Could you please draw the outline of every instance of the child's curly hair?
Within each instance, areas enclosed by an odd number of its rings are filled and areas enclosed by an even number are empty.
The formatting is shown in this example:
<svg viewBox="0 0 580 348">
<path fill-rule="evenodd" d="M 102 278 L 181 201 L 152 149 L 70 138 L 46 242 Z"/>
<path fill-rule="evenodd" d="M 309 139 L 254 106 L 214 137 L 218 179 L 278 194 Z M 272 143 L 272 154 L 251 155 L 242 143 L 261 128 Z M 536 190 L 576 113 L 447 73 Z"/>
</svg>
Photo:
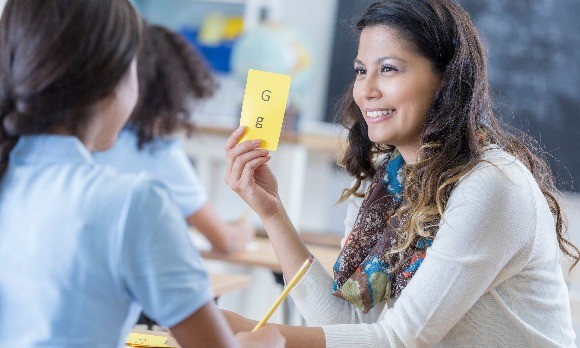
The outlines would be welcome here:
<svg viewBox="0 0 580 348">
<path fill-rule="evenodd" d="M 145 23 L 143 33 L 143 45 L 137 56 L 139 87 L 139 99 L 130 119 L 131 124 L 137 129 L 139 149 L 155 137 L 169 135 L 181 128 L 186 130 L 190 134 L 193 129 L 190 113 L 191 100 L 210 97 L 216 90 L 217 84 L 200 53 L 180 35 L 164 27 Z"/>
</svg>

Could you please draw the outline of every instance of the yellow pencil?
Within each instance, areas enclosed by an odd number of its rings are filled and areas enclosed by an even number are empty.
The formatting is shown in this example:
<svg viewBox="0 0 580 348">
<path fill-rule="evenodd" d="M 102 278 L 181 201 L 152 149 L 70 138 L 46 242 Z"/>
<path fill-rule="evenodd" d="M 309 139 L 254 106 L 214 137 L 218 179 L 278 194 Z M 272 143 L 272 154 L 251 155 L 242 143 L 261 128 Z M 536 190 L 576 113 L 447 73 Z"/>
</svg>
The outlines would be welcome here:
<svg viewBox="0 0 580 348">
<path fill-rule="evenodd" d="M 256 325 L 252 331 L 255 331 L 262 327 L 268 321 L 270 317 L 275 311 L 282 301 L 287 297 L 289 293 L 292 289 L 300 280 L 304 275 L 313 261 L 313 257 L 311 255 L 302 265 L 296 273 L 270 308 L 264 316 Z"/>
</svg>

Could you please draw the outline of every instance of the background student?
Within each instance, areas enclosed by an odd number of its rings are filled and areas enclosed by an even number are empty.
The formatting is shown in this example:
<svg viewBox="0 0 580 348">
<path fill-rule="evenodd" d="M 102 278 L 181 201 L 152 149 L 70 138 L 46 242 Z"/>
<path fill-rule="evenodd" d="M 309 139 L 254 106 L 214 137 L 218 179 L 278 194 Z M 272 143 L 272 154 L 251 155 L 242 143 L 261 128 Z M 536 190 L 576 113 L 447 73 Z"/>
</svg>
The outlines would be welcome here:
<svg viewBox="0 0 580 348">
<path fill-rule="evenodd" d="M 355 78 L 351 91 L 345 96 L 341 121 L 349 129 L 348 146 L 341 162 L 356 181 L 343 197 L 351 201 L 346 220 L 350 227 L 331 277 L 316 260 L 291 295 L 308 323 L 316 327 L 280 327 L 290 347 L 407 347 L 411 346 L 554 347 L 574 346 L 567 289 L 560 266 L 561 252 L 578 262 L 579 250 L 564 238 L 563 221 L 550 170 L 541 158 L 532 153 L 525 137 L 511 135 L 500 127 L 493 111 L 486 69 L 486 58 L 477 32 L 468 14 L 454 0 L 389 0 L 372 4 L 356 25 L 360 43 L 354 65 Z M 269 152 L 258 148 L 259 140 L 237 144 L 243 133 L 242 127 L 232 134 L 226 145 L 226 182 L 258 213 L 271 240 L 286 279 L 290 279 L 310 253 L 287 216 L 278 194 L 276 180 L 268 166 Z M 230 324 L 237 330 L 250 329 L 256 323 L 233 313 L 227 313 Z M 354 204 L 358 194 L 365 194 L 360 207 Z"/>
<path fill-rule="evenodd" d="M 216 87 L 215 81 L 201 57 L 185 39 L 178 34 L 160 26 L 144 23 L 144 41 L 137 58 L 140 97 L 127 125 L 121 132 L 114 146 L 107 151 L 94 153 L 94 158 L 98 163 L 115 167 L 119 172 L 136 173 L 143 171 L 166 184 L 186 221 L 206 236 L 215 250 L 226 253 L 242 250 L 255 234 L 255 228 L 244 219 L 233 223 L 225 223 L 208 202 L 205 192 L 185 151 L 182 142 L 173 136 L 179 129 L 192 131 L 191 109 L 196 100 L 206 98 L 212 95 Z"/>
<path fill-rule="evenodd" d="M 123 347 L 125 339 L 142 308 L 154 319 L 169 328 L 183 347 L 272 346 L 283 346 L 284 340 L 275 329 L 239 335 L 236 342 L 228 325 L 213 303 L 207 275 L 189 238 L 184 220 L 162 185 L 141 175 L 121 175 L 94 162 L 89 152 L 109 149 L 134 108 L 138 95 L 135 57 L 140 39 L 140 25 L 138 16 L 128 0 L 8 0 L 0 21 L 0 265 L 0 347 Z"/>
</svg>

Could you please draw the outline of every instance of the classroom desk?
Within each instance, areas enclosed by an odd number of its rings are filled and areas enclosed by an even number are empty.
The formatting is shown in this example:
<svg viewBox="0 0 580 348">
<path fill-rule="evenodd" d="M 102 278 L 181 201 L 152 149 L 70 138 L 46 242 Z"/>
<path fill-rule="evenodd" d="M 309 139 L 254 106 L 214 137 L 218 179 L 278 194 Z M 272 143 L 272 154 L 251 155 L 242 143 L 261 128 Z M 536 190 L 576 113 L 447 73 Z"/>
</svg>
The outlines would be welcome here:
<svg viewBox="0 0 580 348">
<path fill-rule="evenodd" d="M 209 259 L 234 263 L 235 264 L 256 267 L 263 267 L 272 270 L 276 283 L 284 287 L 284 279 L 282 275 L 282 270 L 279 264 L 273 248 L 268 238 L 258 236 L 250 245 L 248 250 L 230 254 L 224 254 L 215 252 L 210 250 L 200 251 L 204 258 Z M 334 274 L 332 269 L 340 250 L 339 245 L 332 246 L 321 244 L 314 244 L 306 243 L 307 246 L 311 253 L 318 259 L 329 274 Z M 283 323 L 288 323 L 290 317 L 291 307 L 288 300 L 284 300 L 282 308 L 283 314 Z"/>
<path fill-rule="evenodd" d="M 220 274 L 210 273 L 211 289 L 214 297 L 218 297 L 226 293 L 244 288 L 250 284 L 251 280 L 250 276 L 235 274 Z M 151 335 L 167 337 L 167 345 L 175 347 L 180 347 L 174 338 L 169 336 L 166 332 L 135 328 L 130 331 L 133 333 L 139 333 Z M 132 346 L 126 345 L 127 348 Z"/>
<path fill-rule="evenodd" d="M 251 280 L 249 276 L 238 274 L 218 274 L 210 273 L 210 279 L 212 292 L 214 297 L 219 297 L 226 293 L 245 288 L 250 284 Z"/>
<path fill-rule="evenodd" d="M 277 259 L 273 248 L 270 242 L 267 238 L 257 237 L 249 246 L 248 250 L 238 252 L 230 254 L 225 254 L 212 251 L 210 250 L 200 251 L 203 258 L 234 263 L 238 265 L 264 267 L 269 269 L 276 273 L 281 273 L 282 271 Z M 307 243 L 307 246 L 310 251 L 321 263 L 328 272 L 332 275 L 332 268 L 335 262 L 339 252 L 339 247 L 327 246 Z"/>
<path fill-rule="evenodd" d="M 270 270 L 276 274 L 281 274 L 282 271 L 270 242 L 266 237 L 258 236 L 250 245 L 248 250 L 230 254 L 224 254 L 208 250 L 200 250 L 201 255 L 205 258 L 215 260 L 230 262 L 240 265 L 259 267 L 264 267 Z M 332 237 L 328 238 L 306 235 L 304 239 L 310 251 L 321 263 L 328 272 L 332 275 L 332 268 L 339 252 L 338 239 Z M 237 290 L 248 286 L 250 282 L 250 277 L 243 275 L 210 274 L 211 280 L 211 286 L 215 297 L 220 296 L 227 292 Z M 149 334 L 168 337 L 167 344 L 171 346 L 179 347 L 176 341 L 166 333 L 162 332 L 139 329 L 135 329 L 131 332 Z M 284 311 L 286 317 L 289 309 L 287 306 Z"/>
<path fill-rule="evenodd" d="M 226 262 L 230 262 L 234 264 L 255 267 L 263 267 L 272 270 L 276 283 L 284 287 L 284 280 L 282 274 L 282 270 L 279 264 L 273 248 L 268 238 L 261 236 L 257 236 L 253 242 L 251 242 L 247 250 L 229 254 L 220 253 L 209 250 L 200 250 L 202 257 L 209 259 Z M 311 253 L 318 259 L 329 274 L 334 274 L 332 269 L 340 250 L 338 239 L 332 239 L 330 243 L 326 239 L 324 243 L 317 244 L 305 242 Z M 282 304 L 283 318 L 283 323 L 288 323 L 290 317 L 291 307 L 287 299 Z M 313 238 L 318 241 L 325 239 L 323 238 Z"/>
<path fill-rule="evenodd" d="M 246 275 L 236 274 L 226 274 L 210 273 L 210 285 L 214 298 L 216 299 L 226 293 L 242 289 L 248 286 L 251 281 L 251 277 Z M 155 325 L 156 325 L 155 321 L 142 314 L 139 319 L 138 324 L 146 325 L 150 330 Z"/>
</svg>

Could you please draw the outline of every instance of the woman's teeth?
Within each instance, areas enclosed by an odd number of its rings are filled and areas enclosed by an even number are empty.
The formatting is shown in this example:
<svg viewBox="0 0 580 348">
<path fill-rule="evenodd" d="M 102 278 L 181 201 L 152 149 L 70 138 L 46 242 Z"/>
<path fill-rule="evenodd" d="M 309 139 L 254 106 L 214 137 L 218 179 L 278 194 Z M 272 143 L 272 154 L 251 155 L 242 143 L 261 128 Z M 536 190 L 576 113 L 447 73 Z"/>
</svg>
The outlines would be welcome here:
<svg viewBox="0 0 580 348">
<path fill-rule="evenodd" d="M 375 118 L 392 114 L 395 110 L 396 109 L 386 109 L 388 110 L 374 111 L 369 111 L 366 113 L 367 117 L 371 118 Z"/>
</svg>

